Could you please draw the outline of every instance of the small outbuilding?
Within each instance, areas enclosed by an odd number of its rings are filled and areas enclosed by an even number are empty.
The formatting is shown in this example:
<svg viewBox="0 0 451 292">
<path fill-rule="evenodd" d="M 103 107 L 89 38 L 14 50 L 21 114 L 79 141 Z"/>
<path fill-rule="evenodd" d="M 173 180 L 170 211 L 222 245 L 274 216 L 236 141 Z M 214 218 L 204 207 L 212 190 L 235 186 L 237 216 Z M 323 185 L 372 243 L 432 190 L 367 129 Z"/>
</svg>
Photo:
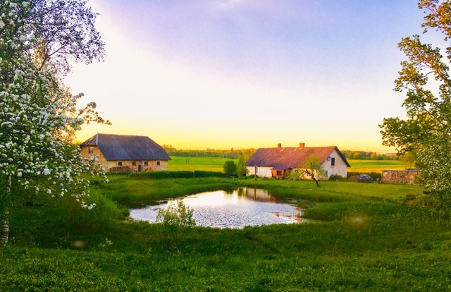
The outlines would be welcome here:
<svg viewBox="0 0 451 292">
<path fill-rule="evenodd" d="M 89 158 L 94 156 L 98 156 L 98 161 L 103 167 L 106 172 L 131 172 L 154 171 L 166 171 L 168 168 L 168 162 L 170 158 L 166 151 L 162 147 L 147 136 L 125 135 L 103 134 L 97 134 L 80 144 L 82 158 Z"/>
<path fill-rule="evenodd" d="M 347 169 L 350 165 L 344 156 L 336 146 L 322 147 L 305 147 L 305 143 L 300 143 L 298 147 L 281 147 L 280 142 L 277 148 L 259 148 L 251 158 L 245 163 L 248 171 L 248 175 L 255 175 L 259 177 L 274 177 L 279 178 L 286 177 L 292 170 L 302 169 L 303 166 L 308 157 L 313 156 L 311 155 L 318 157 L 323 168 L 326 172 L 325 178 L 328 178 L 333 175 L 337 175 L 346 178 L 347 176 Z"/>
</svg>

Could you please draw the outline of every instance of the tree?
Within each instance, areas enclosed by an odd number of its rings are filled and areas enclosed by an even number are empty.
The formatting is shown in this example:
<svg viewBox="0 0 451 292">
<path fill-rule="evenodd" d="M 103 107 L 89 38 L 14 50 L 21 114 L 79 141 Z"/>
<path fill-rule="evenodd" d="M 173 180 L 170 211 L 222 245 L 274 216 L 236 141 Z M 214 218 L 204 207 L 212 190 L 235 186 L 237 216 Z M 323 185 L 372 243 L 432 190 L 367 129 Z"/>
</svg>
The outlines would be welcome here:
<svg viewBox="0 0 451 292">
<path fill-rule="evenodd" d="M 226 176 L 232 176 L 236 175 L 237 171 L 237 165 L 231 160 L 229 160 L 225 162 L 223 166 L 224 174 L 225 172 Z"/>
<path fill-rule="evenodd" d="M 99 169 L 94 159 L 84 162 L 73 142 L 75 134 L 84 123 L 94 122 L 105 123 L 95 110 L 96 104 L 90 103 L 81 109 L 76 109 L 77 103 L 83 94 L 73 96 L 63 82 L 63 77 L 70 69 L 69 60 L 80 61 L 88 63 L 95 59 L 102 59 L 104 54 L 104 45 L 94 27 L 95 15 L 83 0 L 60 1 L 56 0 L 33 0 L 29 2 L 11 0 L 0 3 L 0 179 L 5 182 L 6 188 L 3 192 L 4 209 L 3 227 L 0 242 L 7 243 L 9 234 L 9 214 L 11 206 L 11 196 L 21 194 L 12 192 L 12 180 L 37 195 L 64 196 L 71 195 L 85 208 L 93 208 L 94 204 L 88 204 L 86 199 L 89 195 L 89 181 L 81 176 L 85 173 Z"/>
<path fill-rule="evenodd" d="M 237 174 L 240 178 L 247 175 L 248 171 L 246 166 L 245 161 L 243 157 L 240 157 L 237 164 Z"/>
<path fill-rule="evenodd" d="M 443 45 L 447 48 L 445 53 L 447 60 L 443 57 L 440 48 L 422 42 L 419 35 L 404 38 L 399 44 L 400 50 L 406 55 L 407 59 L 401 63 L 401 70 L 395 82 L 395 90 L 401 92 L 405 90 L 407 96 L 403 104 L 407 111 L 407 116 L 405 120 L 398 118 L 385 118 L 380 126 L 384 145 L 394 146 L 401 155 L 411 152 L 416 158 L 416 166 L 424 170 L 422 175 L 426 188 L 437 194 L 449 193 L 451 189 L 451 80 L 449 74 L 449 60 L 451 60 L 451 47 L 449 42 L 451 37 L 451 0 L 420 0 L 418 6 L 425 11 L 423 36 L 431 29 L 441 33 L 444 40 Z"/>
<path fill-rule="evenodd" d="M 321 161 L 319 157 L 315 155 L 312 155 L 308 156 L 301 168 L 302 168 L 301 174 L 307 175 L 308 176 L 312 178 L 315 182 L 318 187 L 319 187 L 319 183 L 318 179 L 323 176 L 325 175 L 325 170 L 323 169 Z"/>
</svg>

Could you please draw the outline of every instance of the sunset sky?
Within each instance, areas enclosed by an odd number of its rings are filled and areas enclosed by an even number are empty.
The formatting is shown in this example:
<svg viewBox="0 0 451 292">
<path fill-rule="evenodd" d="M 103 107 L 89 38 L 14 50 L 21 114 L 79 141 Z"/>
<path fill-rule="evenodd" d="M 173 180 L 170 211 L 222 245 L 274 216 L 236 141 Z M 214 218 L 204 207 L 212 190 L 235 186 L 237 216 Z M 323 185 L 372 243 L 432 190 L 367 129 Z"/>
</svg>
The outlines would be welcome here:
<svg viewBox="0 0 451 292">
<path fill-rule="evenodd" d="M 365 150 L 385 153 L 395 151 L 381 145 L 380 125 L 384 117 L 403 116 L 406 110 L 400 107 L 405 95 L 392 91 L 403 56 L 396 45 L 404 37 L 421 32 L 422 13 L 414 0 L 371 1 L 353 0 L 178 0 L 92 0 L 88 3 L 98 12 L 97 26 L 106 44 L 106 60 L 88 65 L 77 64 L 66 80 L 75 93 L 84 92 L 83 104 L 95 100 L 102 117 L 112 120 L 113 125 L 88 125 L 78 134 L 78 140 L 82 141 L 97 133 L 110 133 L 148 136 L 160 144 L 169 144 L 179 149 L 216 149 L 274 147 L 280 142 L 284 146 L 295 146 L 304 141 L 307 146 L 337 146 L 342 150 Z"/>
</svg>

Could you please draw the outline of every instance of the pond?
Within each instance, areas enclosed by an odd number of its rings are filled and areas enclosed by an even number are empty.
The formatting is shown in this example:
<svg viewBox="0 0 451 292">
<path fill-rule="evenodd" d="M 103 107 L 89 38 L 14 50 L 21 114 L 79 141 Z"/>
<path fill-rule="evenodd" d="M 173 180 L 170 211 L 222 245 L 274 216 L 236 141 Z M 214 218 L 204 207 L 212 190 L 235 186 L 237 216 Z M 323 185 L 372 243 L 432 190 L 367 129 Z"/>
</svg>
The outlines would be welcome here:
<svg viewBox="0 0 451 292">
<path fill-rule="evenodd" d="M 187 196 L 182 199 L 185 205 L 193 208 L 194 212 L 193 216 L 197 226 L 213 227 L 220 228 L 243 228 L 246 226 L 253 226 L 273 224 L 283 224 L 300 223 L 306 221 L 302 216 L 302 210 L 295 206 L 280 201 L 270 194 L 267 190 L 251 188 L 242 188 L 231 191 L 217 191 L 200 193 Z M 152 205 L 141 208 L 130 209 L 130 217 L 135 220 L 141 220 L 155 223 L 158 210 L 167 208 L 168 204 L 172 204 L 176 202 L 176 198 L 165 202 L 157 202 L 157 205 Z"/>
</svg>

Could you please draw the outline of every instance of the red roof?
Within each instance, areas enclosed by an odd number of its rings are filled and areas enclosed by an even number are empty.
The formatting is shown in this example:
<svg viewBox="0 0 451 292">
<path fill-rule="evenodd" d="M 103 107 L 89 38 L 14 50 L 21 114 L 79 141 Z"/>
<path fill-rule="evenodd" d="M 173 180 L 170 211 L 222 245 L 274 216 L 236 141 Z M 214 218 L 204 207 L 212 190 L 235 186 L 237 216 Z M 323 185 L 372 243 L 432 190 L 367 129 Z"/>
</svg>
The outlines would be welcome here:
<svg viewBox="0 0 451 292">
<path fill-rule="evenodd" d="M 348 167 L 350 166 L 345 157 L 336 146 L 330 146 L 328 147 L 307 147 L 303 148 L 295 147 L 271 148 L 259 148 L 251 158 L 246 163 L 247 166 L 261 166 L 272 167 L 275 169 L 281 169 L 298 168 L 302 167 L 309 156 L 314 155 L 318 157 L 322 163 L 327 160 L 328 157 L 335 149 Z"/>
</svg>

